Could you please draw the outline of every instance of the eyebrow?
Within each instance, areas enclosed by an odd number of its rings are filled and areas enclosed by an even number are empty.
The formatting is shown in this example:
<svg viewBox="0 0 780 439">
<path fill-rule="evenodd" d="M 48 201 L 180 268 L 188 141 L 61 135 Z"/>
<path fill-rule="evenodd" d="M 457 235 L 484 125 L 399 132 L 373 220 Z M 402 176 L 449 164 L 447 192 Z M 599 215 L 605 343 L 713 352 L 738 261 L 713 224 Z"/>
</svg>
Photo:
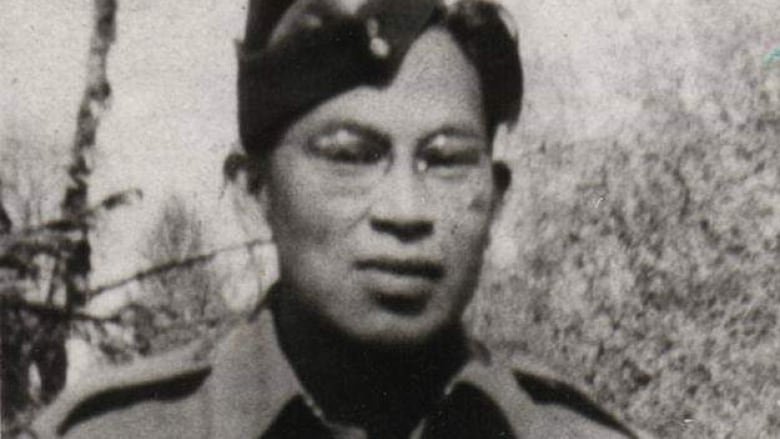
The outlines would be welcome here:
<svg viewBox="0 0 780 439">
<path fill-rule="evenodd" d="M 388 145 L 393 144 L 389 135 L 371 126 L 349 119 L 345 120 L 334 121 L 326 123 L 322 129 L 312 137 L 317 137 L 334 133 L 341 129 L 346 129 L 365 137 L 374 142 L 382 143 Z"/>
<path fill-rule="evenodd" d="M 432 132 L 428 133 L 416 142 L 419 145 L 425 145 L 431 142 L 435 137 L 440 135 L 451 136 L 483 141 L 487 142 L 488 138 L 477 130 L 470 127 L 466 127 L 454 125 L 445 125 L 445 126 Z"/>
<path fill-rule="evenodd" d="M 325 124 L 320 131 L 311 138 L 315 138 L 334 133 L 340 129 L 346 129 L 357 133 L 368 138 L 369 140 L 387 145 L 391 145 L 394 143 L 390 135 L 372 125 L 356 121 L 352 119 L 343 119 L 329 122 Z M 441 135 L 459 137 L 488 142 L 488 137 L 476 129 L 465 125 L 448 124 L 425 134 L 419 138 L 415 140 L 415 146 L 418 147 L 425 145 L 432 141 L 435 137 Z"/>
</svg>

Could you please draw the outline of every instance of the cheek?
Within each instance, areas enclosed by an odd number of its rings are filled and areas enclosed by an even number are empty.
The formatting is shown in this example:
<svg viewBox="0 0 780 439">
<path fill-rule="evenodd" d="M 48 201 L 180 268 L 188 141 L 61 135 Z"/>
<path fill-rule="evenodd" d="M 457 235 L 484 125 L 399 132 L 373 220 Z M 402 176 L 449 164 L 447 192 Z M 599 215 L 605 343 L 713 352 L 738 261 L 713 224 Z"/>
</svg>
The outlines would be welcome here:
<svg viewBox="0 0 780 439">
<path fill-rule="evenodd" d="M 306 248 L 310 251 L 336 251 L 340 242 L 360 216 L 361 207 L 354 198 L 335 197 L 330 192 L 328 182 L 315 178 L 316 173 L 308 172 L 304 166 L 298 166 L 286 174 L 275 176 L 269 188 L 270 209 L 268 213 L 277 242 L 287 242 L 295 246 L 297 253 Z"/>
<path fill-rule="evenodd" d="M 489 219 L 492 217 L 496 201 L 496 196 L 494 186 L 487 184 L 483 184 L 481 189 L 471 196 L 467 203 L 467 209 L 470 214 L 486 217 Z"/>
<path fill-rule="evenodd" d="M 273 156 L 271 172 L 267 188 L 268 207 L 266 211 L 277 245 L 286 244 L 297 247 L 302 242 L 321 241 L 323 237 L 322 218 L 318 213 L 322 208 L 320 204 L 322 199 L 317 192 L 317 182 L 312 180 L 312 174 L 300 171 L 301 165 L 296 163 L 283 146 Z"/>
<path fill-rule="evenodd" d="M 468 194 L 463 193 L 455 195 L 456 200 L 452 200 L 451 208 L 444 211 L 441 219 L 445 254 L 449 254 L 456 258 L 453 262 L 466 271 L 478 269 L 484 251 L 487 245 L 490 226 L 493 218 L 495 198 L 491 190 L 486 189 Z"/>
<path fill-rule="evenodd" d="M 492 220 L 496 201 L 495 193 L 491 185 L 483 180 L 474 183 L 470 190 L 450 190 L 448 194 L 443 194 L 442 199 L 448 200 L 443 219 L 452 227 L 456 228 L 455 233 L 461 234 L 465 238 L 472 236 L 476 239 L 483 235 L 489 227 Z"/>
</svg>

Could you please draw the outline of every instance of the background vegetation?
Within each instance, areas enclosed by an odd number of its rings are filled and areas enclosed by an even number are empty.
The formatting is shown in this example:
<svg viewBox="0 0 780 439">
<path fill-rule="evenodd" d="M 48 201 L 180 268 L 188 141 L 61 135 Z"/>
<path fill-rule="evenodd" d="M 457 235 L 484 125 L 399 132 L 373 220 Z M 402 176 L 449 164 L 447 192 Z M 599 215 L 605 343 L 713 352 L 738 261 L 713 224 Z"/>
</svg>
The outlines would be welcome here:
<svg viewBox="0 0 780 439">
<path fill-rule="evenodd" d="M 776 360 L 780 349 L 780 64 L 768 62 L 766 55 L 779 44 L 778 11 L 765 2 L 736 3 L 700 1 L 642 5 L 632 2 L 617 2 L 611 16 L 589 22 L 614 41 L 604 41 L 591 31 L 568 27 L 569 38 L 587 39 L 588 55 L 535 56 L 536 39 L 530 43 L 530 104 L 522 123 L 532 127 L 521 131 L 514 157 L 515 192 L 498 235 L 517 244 L 493 259 L 473 318 L 479 333 L 506 349 L 508 355 L 544 358 L 561 372 L 594 391 L 600 400 L 659 437 L 726 438 L 768 438 L 780 436 L 780 371 Z M 561 130 L 532 128 L 547 121 L 549 112 L 560 117 Z M 598 98 L 589 94 L 589 82 L 610 79 Z M 561 96 L 549 104 L 551 90 L 542 83 L 555 75 L 553 90 Z M 584 57 L 596 57 L 608 70 L 589 64 Z M 534 97 L 533 86 L 541 87 L 547 95 Z M 552 69 L 574 58 L 578 65 Z M 588 121 L 585 125 L 567 121 L 566 116 Z M 595 17 L 600 13 L 598 6 L 588 5 Z M 571 117 L 566 105 L 582 113 Z M 597 70 L 596 77 L 583 69 Z"/>
</svg>

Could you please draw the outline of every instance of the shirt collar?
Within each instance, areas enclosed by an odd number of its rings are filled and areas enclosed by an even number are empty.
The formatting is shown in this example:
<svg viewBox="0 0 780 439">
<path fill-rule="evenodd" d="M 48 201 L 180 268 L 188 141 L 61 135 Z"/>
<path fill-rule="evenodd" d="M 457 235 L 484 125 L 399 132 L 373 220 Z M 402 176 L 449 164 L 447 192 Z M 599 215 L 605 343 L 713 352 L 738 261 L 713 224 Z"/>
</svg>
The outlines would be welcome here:
<svg viewBox="0 0 780 439">
<path fill-rule="evenodd" d="M 215 350 L 212 371 L 207 387 L 211 413 L 211 437 L 230 439 L 235 438 L 260 437 L 270 427 L 286 405 L 296 397 L 306 397 L 306 392 L 280 348 L 271 312 L 266 309 L 234 330 Z M 451 390 L 461 383 L 468 384 L 480 390 L 492 400 L 512 426 L 518 439 L 524 437 L 523 431 L 530 423 L 534 406 L 531 400 L 519 387 L 510 370 L 500 367 L 493 362 L 486 350 L 475 343 L 469 361 L 451 382 L 447 389 Z"/>
</svg>

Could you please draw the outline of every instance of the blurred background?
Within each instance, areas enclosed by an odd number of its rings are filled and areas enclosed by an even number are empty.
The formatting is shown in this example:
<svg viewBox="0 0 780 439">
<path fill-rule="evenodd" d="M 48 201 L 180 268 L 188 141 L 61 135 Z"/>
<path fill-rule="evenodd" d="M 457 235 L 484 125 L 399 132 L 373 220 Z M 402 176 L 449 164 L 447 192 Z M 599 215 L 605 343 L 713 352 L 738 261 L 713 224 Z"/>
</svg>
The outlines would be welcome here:
<svg viewBox="0 0 780 439">
<path fill-rule="evenodd" d="M 517 20 L 526 81 L 522 116 L 503 153 L 514 174 L 507 204 L 495 229 L 479 292 L 466 318 L 472 330 L 505 357 L 543 362 L 570 379 L 629 422 L 664 438 L 780 438 L 780 62 L 780 9 L 774 0 L 598 0 L 504 0 Z M 92 370 L 162 352 L 197 338 L 218 336 L 258 301 L 276 273 L 273 250 L 251 214 L 241 213 L 224 159 L 237 148 L 234 41 L 242 37 L 246 1 L 61 0 L 4 0 L 0 22 L 0 271 L 3 431 L 12 435 L 66 385 L 75 385 Z"/>
</svg>

